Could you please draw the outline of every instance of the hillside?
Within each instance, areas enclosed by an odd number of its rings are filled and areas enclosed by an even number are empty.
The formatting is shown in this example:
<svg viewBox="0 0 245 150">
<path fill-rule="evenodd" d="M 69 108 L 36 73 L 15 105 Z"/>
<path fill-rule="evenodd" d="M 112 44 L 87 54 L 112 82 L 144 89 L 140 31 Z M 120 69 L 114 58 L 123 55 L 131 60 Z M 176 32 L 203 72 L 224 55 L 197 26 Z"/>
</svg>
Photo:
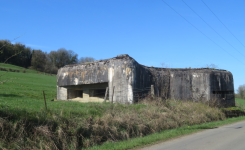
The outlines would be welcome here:
<svg viewBox="0 0 245 150">
<path fill-rule="evenodd" d="M 56 76 L 51 76 L 43 74 L 39 74 L 27 69 L 27 73 L 19 72 L 12 72 L 0 71 L 0 75 L 6 73 L 6 74 L 0 77 L 0 81 L 5 80 L 10 80 L 0 85 L 0 149 L 74 149 L 87 148 L 96 145 L 100 145 L 106 142 L 113 142 L 131 139 L 137 137 L 143 137 L 157 132 L 182 127 L 209 122 L 222 120 L 226 119 L 225 114 L 218 108 L 213 108 L 201 103 L 186 102 L 180 101 L 172 101 L 170 100 L 164 101 L 157 99 L 152 101 L 146 100 L 139 104 L 131 105 L 104 103 L 83 103 L 67 101 L 50 101 L 56 97 Z M 43 96 L 43 91 L 45 91 L 48 109 L 46 112 Z M 21 70 L 23 68 L 11 65 L 4 65 L 4 67 Z M 239 100 L 237 102 L 241 104 L 245 101 Z"/>
<path fill-rule="evenodd" d="M 30 69 L 26 69 L 26 68 L 14 65 L 10 64 L 6 64 L 0 63 L 0 68 L 4 68 L 8 70 L 8 69 L 19 70 L 21 72 L 23 72 L 25 70 L 26 73 L 41 74 L 48 74 L 43 72 L 42 72 Z M 54 75 L 53 73 L 52 75 Z"/>
<path fill-rule="evenodd" d="M 52 76 L 37 74 L 36 72 L 27 69 L 26 73 L 21 72 L 17 73 L 18 72 L 12 72 L 0 71 L 0 74 L 4 74 L 0 79 L 1 81 L 6 80 L 8 81 L 0 85 L 0 105 L 7 105 L 11 107 L 31 108 L 36 109 L 40 109 L 41 105 L 39 105 L 39 103 L 43 103 L 43 90 L 45 91 L 47 100 L 52 100 L 50 99 L 56 98 L 56 76 Z M 21 70 L 22 68 L 21 67 L 13 66 L 6 65 L 5 67 L 10 67 L 13 69 L 17 69 Z"/>
</svg>

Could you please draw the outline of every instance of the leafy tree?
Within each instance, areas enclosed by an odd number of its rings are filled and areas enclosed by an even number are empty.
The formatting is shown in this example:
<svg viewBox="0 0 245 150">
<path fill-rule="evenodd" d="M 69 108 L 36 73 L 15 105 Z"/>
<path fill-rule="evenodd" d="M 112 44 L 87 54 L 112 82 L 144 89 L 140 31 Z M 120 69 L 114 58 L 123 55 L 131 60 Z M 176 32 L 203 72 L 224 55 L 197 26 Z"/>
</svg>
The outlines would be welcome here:
<svg viewBox="0 0 245 150">
<path fill-rule="evenodd" d="M 57 68 L 60 68 L 66 65 L 70 64 L 74 64 L 78 62 L 78 57 L 77 59 L 78 54 L 77 54 L 71 50 L 67 50 L 63 48 L 58 49 L 55 53 L 55 51 L 51 51 L 48 56 L 52 62 L 53 65 L 54 63 Z"/>
<path fill-rule="evenodd" d="M 0 58 L 0 62 L 3 63 L 9 63 L 11 64 L 20 66 L 25 67 L 29 67 L 31 64 L 31 48 L 27 47 L 24 45 L 20 43 L 12 44 L 11 43 L 9 40 L 0 40 L 0 51 L 1 53 Z M 15 56 L 17 57 L 14 57 Z"/>
<path fill-rule="evenodd" d="M 32 68 L 33 69 L 41 71 L 43 71 L 45 67 L 46 61 L 46 54 L 40 50 L 33 50 L 32 54 L 32 58 L 31 62 Z"/>
<path fill-rule="evenodd" d="M 242 85 L 241 84 L 237 90 L 238 94 L 239 94 L 240 98 L 244 99 L 245 97 L 245 84 Z"/>
<path fill-rule="evenodd" d="M 79 62 L 83 63 L 84 62 L 88 62 L 95 61 L 95 59 L 91 57 L 82 57 L 78 62 L 78 54 L 71 50 L 66 50 L 65 48 L 61 48 L 56 51 L 51 51 L 49 54 L 42 52 L 42 50 L 33 50 L 29 47 L 27 47 L 23 44 L 19 43 L 13 44 L 8 40 L 0 40 L 0 62 L 3 63 L 7 62 L 8 63 L 19 66 L 27 68 L 29 67 L 36 70 L 49 73 L 57 73 L 58 68 L 60 68 L 66 65 L 70 64 L 74 64 Z M 18 37 L 13 40 L 20 38 Z"/>
</svg>

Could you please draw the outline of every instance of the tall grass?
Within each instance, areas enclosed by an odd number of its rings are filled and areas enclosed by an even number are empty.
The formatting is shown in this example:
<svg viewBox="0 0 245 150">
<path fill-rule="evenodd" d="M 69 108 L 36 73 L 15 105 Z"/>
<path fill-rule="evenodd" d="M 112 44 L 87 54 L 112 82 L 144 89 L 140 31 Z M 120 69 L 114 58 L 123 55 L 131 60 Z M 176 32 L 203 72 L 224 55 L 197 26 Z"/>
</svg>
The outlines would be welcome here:
<svg viewBox="0 0 245 150">
<path fill-rule="evenodd" d="M 145 101 L 139 104 L 134 105 L 114 104 L 112 105 L 108 103 L 97 104 L 89 103 L 87 105 L 94 109 L 89 110 L 86 115 L 75 111 L 71 111 L 67 114 L 64 110 L 42 110 L 38 112 L 13 109 L 2 106 L 0 114 L 0 140 L 1 142 L 0 147 L 8 149 L 74 149 L 87 148 L 95 145 L 99 145 L 109 141 L 118 141 L 125 140 L 136 137 L 140 137 L 157 132 L 170 129 L 213 121 L 224 120 L 226 115 L 218 108 L 213 108 L 201 103 L 186 102 L 180 101 L 170 101 L 172 100 L 162 101 L 157 99 L 153 101 Z"/>
</svg>

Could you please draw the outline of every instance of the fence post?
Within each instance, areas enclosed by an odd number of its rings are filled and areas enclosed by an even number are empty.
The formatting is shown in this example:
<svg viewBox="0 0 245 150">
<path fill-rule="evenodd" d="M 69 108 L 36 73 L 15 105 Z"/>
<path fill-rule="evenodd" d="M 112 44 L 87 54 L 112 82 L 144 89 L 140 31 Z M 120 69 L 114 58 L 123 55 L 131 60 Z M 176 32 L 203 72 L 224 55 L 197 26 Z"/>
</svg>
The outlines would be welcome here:
<svg viewBox="0 0 245 150">
<path fill-rule="evenodd" d="M 151 85 L 151 97 L 154 98 L 154 85 Z"/>
<path fill-rule="evenodd" d="M 113 103 L 114 90 L 115 86 L 113 87 L 112 100 L 112 105 Z"/>
<path fill-rule="evenodd" d="M 107 86 L 106 91 L 104 99 L 104 102 L 106 102 L 106 100 L 108 92 L 108 88 Z"/>
<path fill-rule="evenodd" d="M 45 105 L 46 111 L 47 109 L 46 99 L 45 96 L 45 92 L 43 90 L 43 93 Z"/>
</svg>

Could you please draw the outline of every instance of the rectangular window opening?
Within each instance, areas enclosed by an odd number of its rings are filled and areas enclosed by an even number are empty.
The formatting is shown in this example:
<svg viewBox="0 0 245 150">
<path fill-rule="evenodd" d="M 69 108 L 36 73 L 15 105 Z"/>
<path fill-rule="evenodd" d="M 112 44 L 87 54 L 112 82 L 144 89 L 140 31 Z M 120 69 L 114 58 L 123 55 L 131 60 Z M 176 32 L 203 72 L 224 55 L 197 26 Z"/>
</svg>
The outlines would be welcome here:
<svg viewBox="0 0 245 150">
<path fill-rule="evenodd" d="M 68 98 L 68 99 L 81 98 L 83 98 L 83 90 L 78 90 L 68 89 L 68 96 L 67 94 Z"/>
<path fill-rule="evenodd" d="M 213 91 L 213 94 L 233 94 L 233 91 Z"/>
<path fill-rule="evenodd" d="M 106 90 L 107 89 L 91 89 L 89 92 L 89 97 L 97 97 L 104 98 Z"/>
</svg>

